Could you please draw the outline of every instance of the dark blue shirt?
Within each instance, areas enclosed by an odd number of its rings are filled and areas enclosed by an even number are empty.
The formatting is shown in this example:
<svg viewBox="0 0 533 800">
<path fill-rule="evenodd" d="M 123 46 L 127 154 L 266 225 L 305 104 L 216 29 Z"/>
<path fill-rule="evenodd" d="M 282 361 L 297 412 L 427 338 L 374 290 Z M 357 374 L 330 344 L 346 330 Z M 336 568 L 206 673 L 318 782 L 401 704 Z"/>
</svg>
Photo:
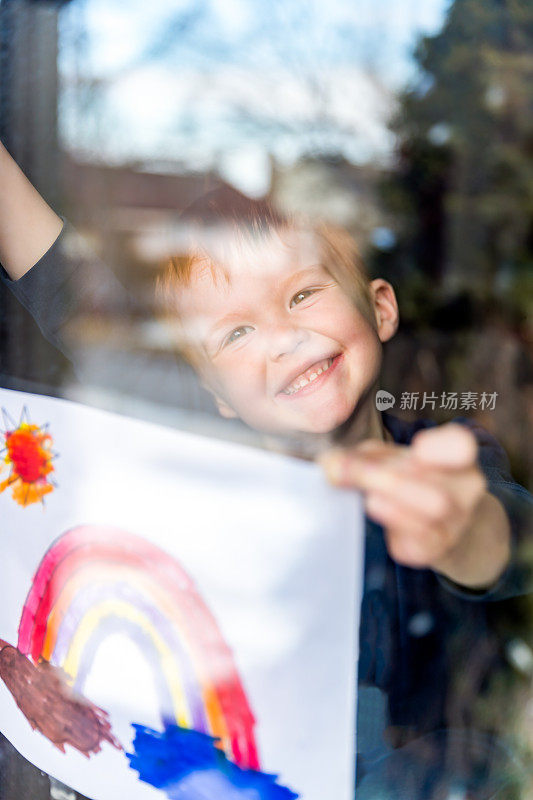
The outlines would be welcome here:
<svg viewBox="0 0 533 800">
<path fill-rule="evenodd" d="M 429 570 L 408 568 L 395 563 L 388 555 L 382 528 L 368 519 L 366 530 L 366 563 L 360 641 L 359 684 L 379 688 L 387 697 L 386 724 L 394 729 L 393 741 L 401 743 L 413 737 L 450 726 L 463 727 L 470 716 L 471 695 L 476 681 L 481 687 L 484 679 L 501 656 L 501 643 L 492 626 L 493 604 L 529 592 L 532 584 L 527 559 L 521 554 L 531 534 L 531 515 L 533 500 L 528 492 L 511 478 L 507 457 L 499 443 L 479 425 L 467 419 L 458 419 L 476 435 L 478 446 L 478 463 L 487 480 L 488 489 L 500 499 L 510 519 L 512 531 L 512 559 L 508 568 L 495 585 L 486 591 L 475 592 L 463 589 Z M 396 442 L 408 445 L 416 431 L 436 425 L 431 420 L 408 422 L 384 414 L 384 422 Z M 366 743 L 363 733 L 359 748 L 364 751 Z"/>
</svg>

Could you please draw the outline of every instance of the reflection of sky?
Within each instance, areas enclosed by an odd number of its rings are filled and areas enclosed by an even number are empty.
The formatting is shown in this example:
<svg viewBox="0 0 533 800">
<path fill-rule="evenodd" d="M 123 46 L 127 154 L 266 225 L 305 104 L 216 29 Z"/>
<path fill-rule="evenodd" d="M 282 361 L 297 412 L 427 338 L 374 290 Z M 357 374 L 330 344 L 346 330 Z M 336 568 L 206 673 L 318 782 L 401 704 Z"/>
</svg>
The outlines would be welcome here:
<svg viewBox="0 0 533 800">
<path fill-rule="evenodd" d="M 386 157 L 392 143 L 385 126 L 392 108 L 392 92 L 415 75 L 411 52 L 418 36 L 438 30 L 450 0 L 269 0 L 128 0 L 77 0 L 63 11 L 62 68 L 66 90 L 62 118 L 65 137 L 74 148 L 98 150 L 109 158 L 135 157 L 163 161 L 180 161 L 203 168 L 215 163 L 225 171 L 258 176 L 267 169 L 266 153 L 273 153 L 281 161 L 289 162 L 303 152 L 342 154 L 354 162 Z M 89 90 L 85 78 L 97 79 Z"/>
</svg>

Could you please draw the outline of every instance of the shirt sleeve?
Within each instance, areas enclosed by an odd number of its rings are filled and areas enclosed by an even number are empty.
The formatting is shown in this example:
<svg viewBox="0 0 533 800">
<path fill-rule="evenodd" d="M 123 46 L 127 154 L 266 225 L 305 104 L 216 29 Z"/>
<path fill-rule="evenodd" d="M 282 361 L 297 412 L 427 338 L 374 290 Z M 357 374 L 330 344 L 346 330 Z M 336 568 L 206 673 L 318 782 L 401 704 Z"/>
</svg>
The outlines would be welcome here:
<svg viewBox="0 0 533 800">
<path fill-rule="evenodd" d="M 478 464 L 486 478 L 488 491 L 498 498 L 507 514 L 511 530 L 511 555 L 509 564 L 496 583 L 487 590 L 477 591 L 458 586 L 440 575 L 438 579 L 454 593 L 472 600 L 491 601 L 508 599 L 533 592 L 533 497 L 528 491 L 514 480 L 511 474 L 508 458 L 503 448 L 493 436 L 475 421 L 461 417 L 455 421 L 468 427 L 475 436 L 478 444 Z"/>
<path fill-rule="evenodd" d="M 115 315 L 130 314 L 134 305 L 132 299 L 112 271 L 98 258 L 72 226 L 65 222 L 62 231 L 50 248 L 24 276 L 17 280 L 12 280 L 0 265 L 0 277 L 13 294 L 34 318 L 44 336 L 72 362 L 78 372 L 80 365 L 80 357 L 75 338 L 71 334 L 73 323 L 82 316 L 97 314 L 103 309 L 112 310 Z"/>
</svg>

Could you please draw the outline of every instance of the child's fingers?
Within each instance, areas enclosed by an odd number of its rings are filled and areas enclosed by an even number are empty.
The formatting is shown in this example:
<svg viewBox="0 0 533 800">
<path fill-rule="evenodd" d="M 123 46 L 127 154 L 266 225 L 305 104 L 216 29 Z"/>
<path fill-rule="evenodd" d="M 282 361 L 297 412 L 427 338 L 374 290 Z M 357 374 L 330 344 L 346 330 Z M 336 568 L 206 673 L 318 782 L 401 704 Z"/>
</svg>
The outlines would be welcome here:
<svg viewBox="0 0 533 800">
<path fill-rule="evenodd" d="M 368 471 L 363 468 L 358 477 L 358 484 L 362 491 L 378 494 L 392 504 L 408 513 L 415 514 L 426 519 L 426 523 L 437 522 L 444 519 L 453 513 L 455 504 L 451 492 L 445 487 L 438 486 L 419 476 L 406 474 L 401 465 L 387 464 Z"/>
<path fill-rule="evenodd" d="M 407 452 L 407 448 L 374 440 L 368 440 L 353 448 L 347 449 L 338 448 L 327 451 L 318 458 L 318 462 L 324 470 L 327 478 L 333 484 L 339 486 L 364 489 L 363 481 L 366 475 L 369 475 L 385 461 L 405 459 Z"/>
<path fill-rule="evenodd" d="M 476 465 L 477 445 L 474 435 L 462 425 L 455 423 L 450 423 L 438 427 L 419 431 L 414 437 L 410 447 L 373 440 L 368 440 L 351 449 L 333 449 L 322 455 L 319 461 L 324 469 L 329 480 L 336 485 L 365 488 L 365 474 L 369 476 L 384 461 L 403 463 L 406 468 L 412 459 L 413 465 L 432 466 L 444 469 L 463 469 Z"/>
<path fill-rule="evenodd" d="M 404 448 L 393 448 L 386 446 L 378 452 L 376 448 L 372 453 L 362 451 L 362 447 L 352 451 L 333 451 L 323 456 L 321 462 L 329 479 L 336 485 L 353 488 L 369 493 L 377 493 L 388 498 L 390 502 L 403 505 L 430 519 L 439 519 L 449 511 L 449 504 L 447 496 L 439 487 L 432 485 L 422 476 L 413 473 L 408 464 L 408 451 Z"/>
<path fill-rule="evenodd" d="M 331 481 L 337 485 L 358 489 L 367 495 L 367 509 L 369 514 L 382 524 L 398 523 L 403 526 L 409 524 L 409 514 L 413 525 L 418 520 L 423 522 L 426 528 L 437 526 L 456 528 L 465 513 L 469 513 L 479 500 L 485 488 L 485 480 L 476 466 L 452 470 L 448 467 L 427 465 L 414 459 L 409 448 L 402 448 L 392 445 L 383 445 L 379 447 L 358 447 L 351 450 L 330 452 L 321 460 Z M 378 499 L 387 516 L 378 516 L 375 505 Z"/>
<path fill-rule="evenodd" d="M 420 463 L 445 468 L 465 468 L 476 463 L 477 445 L 474 435 L 464 426 L 457 423 L 450 423 L 434 428 L 422 430 L 414 436 L 411 447 L 412 456 Z"/>
<path fill-rule="evenodd" d="M 400 509 L 424 519 L 427 524 L 444 524 L 462 511 L 471 507 L 481 495 L 484 489 L 484 481 L 479 471 L 474 469 L 463 471 L 458 475 L 447 476 L 437 475 L 425 476 L 405 473 L 397 466 L 395 469 L 387 468 L 378 471 L 367 482 L 365 490 L 369 495 L 376 493 Z"/>
<path fill-rule="evenodd" d="M 387 547 L 392 558 L 398 562 L 416 568 L 429 567 L 433 562 L 438 560 L 450 545 L 449 537 L 443 534 L 439 528 L 428 525 L 427 520 L 413 513 L 412 509 L 406 509 L 388 497 L 378 493 L 374 493 L 368 496 L 366 504 L 366 510 L 369 516 L 386 529 Z"/>
<path fill-rule="evenodd" d="M 369 516 L 384 527 L 410 528 L 411 531 L 415 531 L 419 528 L 427 529 L 427 522 L 423 516 L 419 517 L 411 508 L 400 505 L 396 499 L 380 492 L 375 491 L 368 494 L 365 501 L 365 509 Z"/>
</svg>

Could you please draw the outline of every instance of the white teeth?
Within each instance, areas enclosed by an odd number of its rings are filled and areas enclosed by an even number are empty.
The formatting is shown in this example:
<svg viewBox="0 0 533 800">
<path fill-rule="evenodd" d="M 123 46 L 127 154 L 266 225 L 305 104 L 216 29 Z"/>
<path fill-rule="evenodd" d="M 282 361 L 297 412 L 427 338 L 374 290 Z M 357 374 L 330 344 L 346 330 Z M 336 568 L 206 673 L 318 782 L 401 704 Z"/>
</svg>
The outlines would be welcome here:
<svg viewBox="0 0 533 800">
<path fill-rule="evenodd" d="M 321 363 L 321 365 L 306 377 L 299 377 L 288 387 L 284 391 L 285 394 L 291 395 L 297 392 L 313 381 L 329 368 L 333 362 L 333 358 L 330 358 Z"/>
</svg>

